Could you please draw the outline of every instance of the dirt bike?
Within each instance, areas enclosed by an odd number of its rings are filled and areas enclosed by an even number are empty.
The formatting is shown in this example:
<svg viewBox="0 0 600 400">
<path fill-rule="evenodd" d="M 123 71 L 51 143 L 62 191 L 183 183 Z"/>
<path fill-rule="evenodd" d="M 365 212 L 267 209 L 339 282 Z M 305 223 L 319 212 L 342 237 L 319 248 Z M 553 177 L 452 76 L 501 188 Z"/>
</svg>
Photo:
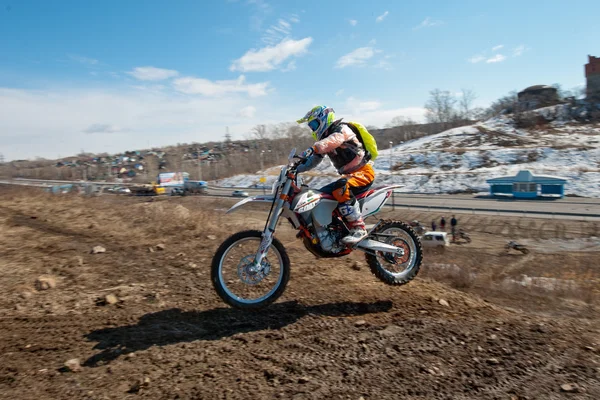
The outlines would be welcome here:
<svg viewBox="0 0 600 400">
<path fill-rule="evenodd" d="M 511 249 L 513 249 L 519 251 L 524 254 L 528 254 L 529 253 L 529 249 L 524 245 L 516 243 L 518 242 L 513 241 L 509 241 L 505 246 L 505 248 L 507 251 L 507 252 Z"/>
<path fill-rule="evenodd" d="M 453 241 L 464 240 L 465 240 L 466 243 L 471 243 L 472 239 L 470 238 L 469 234 L 461 229 L 459 229 L 456 234 L 456 235 L 453 239 L 455 240 Z"/>
<path fill-rule="evenodd" d="M 422 246 L 416 233 L 404 222 L 392 220 L 380 220 L 375 224 L 367 227 L 367 236 L 354 245 L 343 245 L 340 240 L 348 234 L 349 230 L 338 208 L 338 202 L 329 194 L 312 189 L 303 184 L 296 171 L 297 167 L 307 160 L 296 156 L 294 148 L 288 158 L 288 164 L 282 167 L 279 176 L 273 185 L 271 194 L 245 198 L 230 208 L 227 213 L 233 212 L 248 204 L 267 203 L 271 205 L 264 230 L 247 230 L 233 234 L 221 244 L 213 258 L 211 268 L 211 278 L 214 288 L 223 301 L 233 307 L 241 309 L 258 309 L 268 306 L 283 294 L 290 277 L 290 260 L 283 245 L 274 235 L 279 219 L 286 218 L 297 232 L 296 237 L 300 239 L 308 251 L 318 258 L 332 258 L 345 256 L 356 250 L 363 251 L 371 271 L 377 278 L 389 285 L 404 285 L 417 275 L 422 262 Z M 392 185 L 365 191 L 356 195 L 364 218 L 377 214 L 391 195 L 393 190 L 402 186 Z"/>
<path fill-rule="evenodd" d="M 409 223 L 409 224 L 414 231 L 419 235 L 420 235 L 424 234 L 427 230 L 419 221 L 415 220 Z"/>
</svg>

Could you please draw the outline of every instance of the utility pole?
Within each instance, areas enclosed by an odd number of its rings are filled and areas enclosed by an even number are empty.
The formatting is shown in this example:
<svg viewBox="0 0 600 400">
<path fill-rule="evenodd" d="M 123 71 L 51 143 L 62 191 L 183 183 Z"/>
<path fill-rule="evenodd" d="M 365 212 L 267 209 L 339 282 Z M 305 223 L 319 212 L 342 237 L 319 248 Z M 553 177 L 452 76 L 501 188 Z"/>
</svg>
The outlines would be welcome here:
<svg viewBox="0 0 600 400">
<path fill-rule="evenodd" d="M 389 142 L 390 148 L 389 163 L 390 175 L 392 183 L 392 185 L 394 184 L 394 180 L 392 164 L 393 154 L 393 142 L 391 141 Z M 395 190 L 392 190 L 392 207 L 394 211 L 395 209 Z"/>
<path fill-rule="evenodd" d="M 4 157 L 2 153 L 0 153 L 0 164 L 3 164 L 4 162 Z"/>
<path fill-rule="evenodd" d="M 261 181 L 263 189 L 263 195 L 266 194 L 265 183 L 266 182 L 262 182 L 264 177 L 263 174 L 264 176 L 263 170 L 264 172 L 264 165 L 263 158 L 265 151 L 263 150 L 261 150 L 260 157 L 260 161 L 261 177 L 260 181 Z"/>
<path fill-rule="evenodd" d="M 202 161 L 201 161 L 198 156 L 197 160 L 198 172 L 198 180 L 201 181 L 202 179 Z"/>
<path fill-rule="evenodd" d="M 260 157 L 260 165 L 261 173 L 264 169 L 263 158 L 265 151 L 263 150 L 261 150 Z"/>
</svg>

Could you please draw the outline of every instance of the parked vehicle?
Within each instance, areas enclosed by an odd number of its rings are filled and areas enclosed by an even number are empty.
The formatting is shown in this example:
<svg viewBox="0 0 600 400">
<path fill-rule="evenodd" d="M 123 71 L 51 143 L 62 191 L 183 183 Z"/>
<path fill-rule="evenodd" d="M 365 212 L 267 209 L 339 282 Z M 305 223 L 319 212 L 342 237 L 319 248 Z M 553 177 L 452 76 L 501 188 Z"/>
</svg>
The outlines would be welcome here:
<svg viewBox="0 0 600 400">
<path fill-rule="evenodd" d="M 450 245 L 450 240 L 449 242 L 448 234 L 445 232 L 429 231 L 431 232 L 426 232 L 420 237 L 423 248 L 432 248 L 440 250 L 443 250 Z"/>
<path fill-rule="evenodd" d="M 510 249 L 513 249 L 519 251 L 524 254 L 528 254 L 529 253 L 529 249 L 524 245 L 520 244 L 515 241 L 509 241 L 505 246 L 506 252 L 510 251 Z"/>
<path fill-rule="evenodd" d="M 249 193 L 245 191 L 239 190 L 235 190 L 232 194 L 233 197 L 249 197 Z"/>
<path fill-rule="evenodd" d="M 143 185 L 138 185 L 131 187 L 131 194 L 137 196 L 153 196 L 163 194 L 165 194 L 165 187 L 160 186 L 156 183 L 149 184 Z"/>
<path fill-rule="evenodd" d="M 208 193 L 208 186 L 206 181 L 195 181 L 189 180 L 189 174 L 185 172 L 167 172 L 158 174 L 156 182 L 145 185 L 140 185 L 132 187 L 132 194 L 140 196 L 152 196 L 156 195 L 167 194 L 172 196 L 177 195 L 187 195 L 204 194 Z"/>
<path fill-rule="evenodd" d="M 318 258 L 343 257 L 356 250 L 363 251 L 371 271 L 377 278 L 389 285 L 404 285 L 416 277 L 422 262 L 422 248 L 419 238 L 408 224 L 393 220 L 381 220 L 373 226 L 367 227 L 368 235 L 355 245 L 342 244 L 341 240 L 349 231 L 338 209 L 338 202 L 330 195 L 310 188 L 302 183 L 296 172 L 296 167 L 307 160 L 296 157 L 294 148 L 288 159 L 288 165 L 283 166 L 270 194 L 246 198 L 233 206 L 228 213 L 250 203 L 265 203 L 272 205 L 264 230 L 246 230 L 233 234 L 221 244 L 212 260 L 211 279 L 216 292 L 228 304 L 239 309 L 259 309 L 269 305 L 282 295 L 290 277 L 290 260 L 283 244 L 274 236 L 280 216 L 288 219 L 307 250 Z M 357 196 L 361 205 L 362 214 L 365 218 L 378 213 L 397 186 L 393 185 L 365 191 Z"/>
</svg>

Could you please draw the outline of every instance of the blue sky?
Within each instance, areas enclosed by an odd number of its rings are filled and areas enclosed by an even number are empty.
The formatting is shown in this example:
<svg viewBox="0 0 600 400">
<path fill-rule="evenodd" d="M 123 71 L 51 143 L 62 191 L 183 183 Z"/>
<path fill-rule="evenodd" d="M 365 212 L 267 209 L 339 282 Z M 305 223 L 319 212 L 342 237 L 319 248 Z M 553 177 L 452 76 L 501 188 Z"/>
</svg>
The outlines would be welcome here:
<svg viewBox="0 0 600 400">
<path fill-rule="evenodd" d="M 222 138 L 227 126 L 235 138 L 243 138 L 255 124 L 293 121 L 317 103 L 332 106 L 340 116 L 381 127 L 398 115 L 421 119 L 429 90 L 437 88 L 457 93 L 464 87 L 478 94 L 477 105 L 484 106 L 507 92 L 532 85 L 560 83 L 567 89 L 584 83 L 583 67 L 589 54 L 600 56 L 599 0 L 580 0 L 570 5 L 563 0 L 486 2 L 482 1 L 304 1 L 249 0 L 177 1 L 90 1 L 0 0 L 0 151 L 6 159 L 67 156 L 80 151 L 107 152 L 192 141 L 200 142 Z"/>
</svg>

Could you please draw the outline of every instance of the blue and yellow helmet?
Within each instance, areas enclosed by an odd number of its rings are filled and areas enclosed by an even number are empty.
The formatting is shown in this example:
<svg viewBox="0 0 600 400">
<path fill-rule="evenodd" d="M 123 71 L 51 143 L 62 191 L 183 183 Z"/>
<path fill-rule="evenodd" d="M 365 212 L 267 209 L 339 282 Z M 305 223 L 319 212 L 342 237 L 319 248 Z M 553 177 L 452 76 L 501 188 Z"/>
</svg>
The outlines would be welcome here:
<svg viewBox="0 0 600 400">
<path fill-rule="evenodd" d="M 306 122 L 307 122 L 309 127 L 312 131 L 312 135 L 315 140 L 321 140 L 323 135 L 335 120 L 335 116 L 333 108 L 329 108 L 325 106 L 315 106 L 302 118 L 296 121 L 300 124 Z"/>
</svg>

